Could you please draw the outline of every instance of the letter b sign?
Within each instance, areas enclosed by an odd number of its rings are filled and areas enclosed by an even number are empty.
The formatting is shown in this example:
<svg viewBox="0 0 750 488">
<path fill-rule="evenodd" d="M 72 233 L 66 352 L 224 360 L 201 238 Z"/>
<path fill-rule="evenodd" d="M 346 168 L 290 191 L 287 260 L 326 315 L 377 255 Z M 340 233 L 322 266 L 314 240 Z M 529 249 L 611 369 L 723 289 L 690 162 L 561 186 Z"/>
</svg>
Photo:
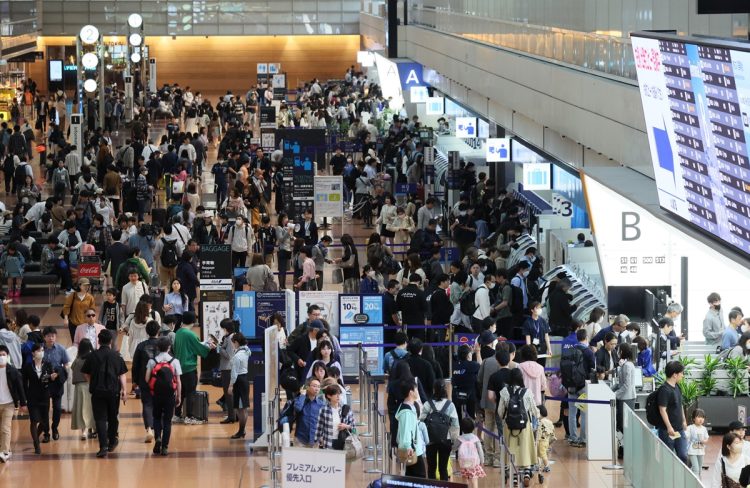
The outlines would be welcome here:
<svg viewBox="0 0 750 488">
<path fill-rule="evenodd" d="M 622 212 L 622 241 L 633 241 L 638 240 L 641 236 L 641 231 L 638 225 L 640 222 L 640 215 L 635 212 Z"/>
</svg>

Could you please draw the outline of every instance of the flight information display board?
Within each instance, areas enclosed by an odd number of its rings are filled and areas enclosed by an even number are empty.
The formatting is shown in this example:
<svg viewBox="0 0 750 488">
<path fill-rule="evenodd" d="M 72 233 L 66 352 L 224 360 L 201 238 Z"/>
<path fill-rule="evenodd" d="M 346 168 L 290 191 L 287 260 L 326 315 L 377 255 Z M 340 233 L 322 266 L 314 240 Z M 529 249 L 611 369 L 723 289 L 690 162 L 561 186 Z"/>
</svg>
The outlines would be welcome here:
<svg viewBox="0 0 750 488">
<path fill-rule="evenodd" d="M 747 142 L 750 132 L 750 54 L 733 42 L 726 45 L 667 37 L 649 37 L 632 34 L 632 40 L 641 96 L 660 203 L 662 207 L 700 227 L 709 233 L 745 253 L 750 253 L 750 161 Z"/>
</svg>

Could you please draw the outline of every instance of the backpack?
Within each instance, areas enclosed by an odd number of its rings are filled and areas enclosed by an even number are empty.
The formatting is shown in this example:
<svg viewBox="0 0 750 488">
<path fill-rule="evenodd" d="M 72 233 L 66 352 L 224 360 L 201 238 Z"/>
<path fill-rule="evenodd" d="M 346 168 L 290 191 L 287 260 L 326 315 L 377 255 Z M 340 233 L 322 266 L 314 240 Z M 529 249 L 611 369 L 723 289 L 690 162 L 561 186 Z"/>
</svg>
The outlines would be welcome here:
<svg viewBox="0 0 750 488">
<path fill-rule="evenodd" d="M 518 435 L 528 424 L 529 416 L 525 409 L 524 396 L 527 390 L 526 388 L 517 388 L 511 392 L 505 414 L 504 419 L 509 430 L 513 435 L 513 431 L 517 431 Z"/>
<path fill-rule="evenodd" d="M 390 368 L 388 372 L 389 375 L 392 375 L 393 370 L 394 372 L 395 367 L 399 362 L 404 361 L 409 357 L 408 353 L 402 357 L 398 357 L 398 356 L 395 352 L 395 350 L 391 350 L 389 353 L 391 356 L 393 360 Z"/>
<path fill-rule="evenodd" d="M 176 244 L 176 240 L 168 241 L 162 238 L 163 247 L 161 253 L 160 258 L 162 266 L 166 268 L 175 268 L 178 263 L 177 249 Z"/>
<path fill-rule="evenodd" d="M 171 363 L 175 359 L 171 358 L 168 362 L 160 362 L 155 365 L 151 373 L 149 381 L 149 388 L 153 396 L 163 396 L 174 395 L 174 393 L 177 389 L 177 376 Z"/>
<path fill-rule="evenodd" d="M 27 175 L 26 168 L 27 164 L 19 164 L 14 171 L 14 181 L 17 186 L 23 186 L 25 183 L 25 179 Z"/>
<path fill-rule="evenodd" d="M 510 310 L 513 315 L 522 315 L 524 311 L 523 308 L 523 292 L 522 288 L 511 284 L 511 298 L 509 306 Z"/>
<path fill-rule="evenodd" d="M 470 469 L 474 468 L 480 464 L 478 452 L 476 447 L 475 440 L 466 440 L 459 438 L 460 444 L 457 450 L 459 467 L 462 469 Z"/>
<path fill-rule="evenodd" d="M 426 417 L 424 422 L 428 432 L 429 439 L 431 444 L 445 444 L 450 442 L 448 439 L 448 434 L 451 424 L 451 418 L 445 413 L 450 405 L 450 401 L 446 400 L 442 408 L 438 411 L 432 399 L 428 401 L 431 408 L 430 412 Z"/>
<path fill-rule="evenodd" d="M 661 388 L 660 387 L 649 394 L 646 400 L 645 408 L 646 412 L 646 416 L 648 423 L 658 428 L 660 427 L 664 427 L 664 423 L 659 411 L 658 400 L 658 394 Z"/>
<path fill-rule="evenodd" d="M 561 355 L 560 368 L 562 380 L 562 385 L 567 388 L 579 389 L 585 386 L 585 382 L 588 375 L 584 365 L 584 355 L 582 349 L 577 344 L 569 348 L 563 349 Z"/>
<path fill-rule="evenodd" d="M 474 314 L 477 308 L 475 298 L 476 294 L 476 290 L 471 290 L 466 293 L 459 299 L 460 312 L 470 317 Z"/>
</svg>

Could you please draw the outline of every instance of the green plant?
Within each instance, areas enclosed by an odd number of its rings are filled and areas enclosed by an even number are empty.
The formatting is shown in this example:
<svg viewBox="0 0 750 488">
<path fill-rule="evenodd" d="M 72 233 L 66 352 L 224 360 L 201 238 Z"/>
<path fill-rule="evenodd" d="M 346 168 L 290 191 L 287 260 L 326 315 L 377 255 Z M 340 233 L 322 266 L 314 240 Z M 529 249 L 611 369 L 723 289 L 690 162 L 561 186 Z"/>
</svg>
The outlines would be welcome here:
<svg viewBox="0 0 750 488">
<path fill-rule="evenodd" d="M 658 388 L 664 383 L 666 379 L 663 371 L 659 371 L 653 376 L 654 382 L 654 388 Z"/>
<path fill-rule="evenodd" d="M 713 373 L 718 369 L 721 364 L 721 360 L 717 357 L 709 355 L 704 356 L 703 374 L 702 378 L 698 381 L 698 389 L 701 396 L 709 396 L 716 388 L 717 384 L 717 380 L 713 377 Z"/>
<path fill-rule="evenodd" d="M 745 357 L 725 358 L 724 366 L 729 376 L 729 390 L 733 397 L 737 397 L 739 395 L 744 395 L 748 393 L 748 387 L 746 374 L 748 366 L 748 361 Z"/>
<path fill-rule="evenodd" d="M 698 384 L 696 381 L 687 380 L 683 379 L 680 383 L 678 383 L 683 399 L 683 404 L 686 410 L 695 402 L 700 395 L 700 392 Z"/>
<path fill-rule="evenodd" d="M 692 369 L 697 363 L 695 358 L 685 356 L 681 356 L 678 360 L 683 365 L 684 369 L 684 373 L 686 378 L 691 378 Z"/>
</svg>

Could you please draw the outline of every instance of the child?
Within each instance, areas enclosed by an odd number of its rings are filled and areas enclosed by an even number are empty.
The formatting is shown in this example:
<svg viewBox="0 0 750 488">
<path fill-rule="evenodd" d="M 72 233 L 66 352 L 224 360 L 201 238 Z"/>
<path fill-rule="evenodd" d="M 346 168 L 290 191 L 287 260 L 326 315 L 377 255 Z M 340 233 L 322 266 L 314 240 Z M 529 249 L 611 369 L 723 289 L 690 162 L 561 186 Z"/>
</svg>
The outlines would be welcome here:
<svg viewBox="0 0 750 488">
<path fill-rule="evenodd" d="M 542 473 L 550 471 L 549 465 L 548 454 L 547 454 L 551 444 L 556 440 L 554 425 L 547 417 L 548 412 L 544 405 L 539 405 L 538 408 L 540 415 L 539 427 L 537 433 L 537 455 L 540 460 L 538 478 L 540 483 L 544 483 L 544 477 Z"/>
<path fill-rule="evenodd" d="M 371 265 L 368 264 L 364 266 L 362 276 L 361 274 L 360 291 L 361 294 L 374 294 L 378 293 L 379 289 L 377 280 L 375 278 L 376 273 L 373 269 Z"/>
<path fill-rule="evenodd" d="M 108 329 L 114 333 L 116 333 L 122 324 L 122 317 L 120 308 L 116 300 L 117 292 L 115 288 L 108 288 L 105 293 L 105 300 L 102 305 L 100 318 L 100 322 Z"/>
<path fill-rule="evenodd" d="M 9 244 L 7 249 L 0 259 L 0 269 L 2 269 L 7 281 L 8 290 L 7 295 L 10 298 L 19 298 L 21 294 L 21 288 L 25 265 L 25 260 L 22 255 L 18 252 L 16 243 L 13 242 Z"/>
<path fill-rule="evenodd" d="M 695 409 L 692 414 L 692 424 L 688 426 L 686 433 L 686 438 L 688 445 L 688 453 L 691 463 L 691 469 L 699 479 L 700 478 L 705 452 L 705 444 L 709 438 L 707 430 L 704 425 L 705 421 L 705 412 L 701 409 Z"/>
<path fill-rule="evenodd" d="M 457 452 L 460 471 L 467 484 L 474 488 L 478 488 L 478 479 L 486 476 L 482 466 L 484 462 L 484 455 L 481 442 L 477 436 L 473 433 L 475 429 L 474 421 L 469 417 L 463 417 L 460 422 L 461 435 L 457 438 L 458 444 Z"/>
</svg>

